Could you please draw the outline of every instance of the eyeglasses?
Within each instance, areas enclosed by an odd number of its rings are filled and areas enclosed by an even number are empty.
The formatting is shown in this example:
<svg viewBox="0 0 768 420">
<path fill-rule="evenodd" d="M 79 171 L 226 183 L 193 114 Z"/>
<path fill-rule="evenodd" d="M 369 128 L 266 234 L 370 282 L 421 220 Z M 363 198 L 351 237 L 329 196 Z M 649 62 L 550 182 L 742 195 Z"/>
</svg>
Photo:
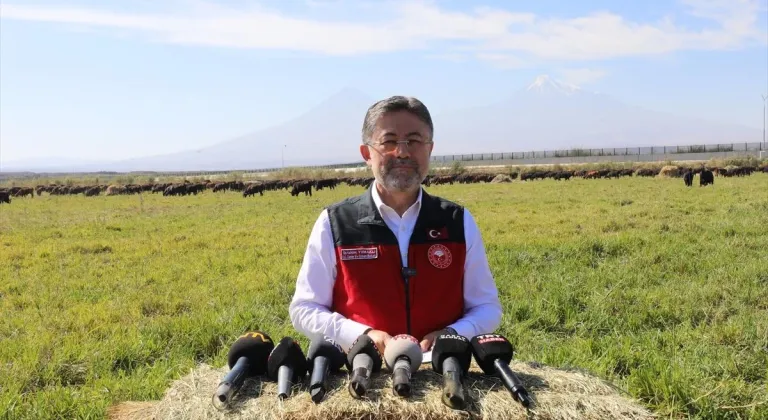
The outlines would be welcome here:
<svg viewBox="0 0 768 420">
<path fill-rule="evenodd" d="M 376 147 L 382 151 L 387 152 L 395 151 L 399 144 L 404 144 L 408 150 L 412 151 L 419 150 L 423 148 L 428 144 L 432 144 L 434 141 L 410 140 L 404 140 L 400 141 L 390 140 L 375 142 L 370 142 L 369 145 Z"/>
</svg>

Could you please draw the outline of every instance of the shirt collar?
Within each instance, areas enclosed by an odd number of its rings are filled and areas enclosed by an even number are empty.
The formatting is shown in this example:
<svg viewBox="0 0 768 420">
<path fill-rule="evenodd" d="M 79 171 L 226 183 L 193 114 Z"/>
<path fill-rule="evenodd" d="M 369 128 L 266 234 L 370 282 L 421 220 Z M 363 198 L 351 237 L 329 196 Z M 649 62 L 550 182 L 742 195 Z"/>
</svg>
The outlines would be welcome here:
<svg viewBox="0 0 768 420">
<path fill-rule="evenodd" d="M 394 212 L 394 209 L 384 203 L 383 202 L 378 192 L 376 185 L 378 182 L 374 179 L 372 187 L 372 196 L 374 203 L 379 211 L 381 215 L 384 209 Z M 422 202 L 422 189 L 420 185 L 416 202 L 410 207 L 405 211 L 408 211 L 415 206 L 417 213 L 420 209 Z"/>
</svg>

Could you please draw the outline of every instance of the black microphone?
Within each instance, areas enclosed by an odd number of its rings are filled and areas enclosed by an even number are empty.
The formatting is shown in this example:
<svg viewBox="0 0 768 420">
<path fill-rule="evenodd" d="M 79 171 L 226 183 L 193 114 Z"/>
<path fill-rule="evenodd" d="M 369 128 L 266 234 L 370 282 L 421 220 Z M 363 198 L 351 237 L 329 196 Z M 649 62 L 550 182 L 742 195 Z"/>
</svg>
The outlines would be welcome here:
<svg viewBox="0 0 768 420">
<path fill-rule="evenodd" d="M 502 381 L 513 397 L 519 401 L 526 408 L 530 406 L 530 398 L 525 387 L 509 366 L 513 356 L 514 350 L 510 342 L 504 337 L 498 334 L 485 334 L 476 336 L 471 340 L 472 352 L 478 364 L 485 374 L 491 376 L 495 374 L 501 377 Z"/>
<path fill-rule="evenodd" d="M 321 339 L 315 340 L 310 344 L 307 359 L 308 368 L 311 374 L 310 387 L 310 394 L 313 402 L 317 403 L 322 400 L 327 390 L 325 384 L 329 372 L 338 372 L 345 363 L 346 358 L 342 349 L 336 342 L 326 336 Z"/>
<path fill-rule="evenodd" d="M 270 354 L 267 363 L 267 373 L 270 379 L 277 382 L 278 388 L 278 398 L 282 400 L 289 396 L 292 385 L 296 383 L 306 374 L 307 368 L 307 362 L 299 344 L 292 337 L 283 337 Z"/>
<path fill-rule="evenodd" d="M 370 386 L 371 374 L 380 371 L 382 363 L 382 358 L 372 338 L 366 334 L 362 334 L 355 341 L 347 354 L 347 368 L 352 374 L 348 389 L 351 396 L 358 399 L 363 398 Z"/>
<path fill-rule="evenodd" d="M 405 334 L 401 334 L 393 337 L 386 346 L 384 357 L 387 366 L 393 373 L 393 391 L 396 395 L 406 397 L 411 394 L 411 386 L 410 381 L 412 372 L 418 370 L 423 359 L 423 355 L 418 341 L 415 337 Z"/>
<path fill-rule="evenodd" d="M 225 403 L 241 388 L 246 378 L 258 375 L 262 375 L 266 372 L 268 356 L 275 346 L 271 338 L 263 332 L 256 331 L 246 333 L 240 336 L 233 344 L 228 354 L 228 365 L 231 369 L 220 383 L 216 393 L 216 397 L 220 402 Z"/>
<path fill-rule="evenodd" d="M 443 385 L 442 402 L 450 408 L 459 409 L 463 408 L 465 404 L 465 399 L 463 387 L 463 379 L 468 372 L 472 360 L 471 346 L 469 340 L 463 336 L 446 332 L 438 336 L 435 340 L 432 350 L 432 364 L 433 370 L 443 376 Z"/>
</svg>

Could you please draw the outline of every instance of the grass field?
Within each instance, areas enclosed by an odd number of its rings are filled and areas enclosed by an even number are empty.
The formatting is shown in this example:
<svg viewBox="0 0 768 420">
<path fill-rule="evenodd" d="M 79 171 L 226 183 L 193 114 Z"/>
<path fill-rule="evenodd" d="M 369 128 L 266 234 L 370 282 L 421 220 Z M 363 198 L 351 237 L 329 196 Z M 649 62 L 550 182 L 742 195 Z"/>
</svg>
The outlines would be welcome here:
<svg viewBox="0 0 768 420">
<path fill-rule="evenodd" d="M 527 183 L 436 186 L 427 190 L 468 206 L 478 220 L 505 311 L 501 331 L 517 346 L 516 359 L 537 361 L 554 366 L 582 368 L 615 383 L 663 416 L 705 418 L 768 418 L 768 175 L 758 174 L 744 178 L 717 179 L 714 188 L 685 188 L 681 179 L 646 179 L 539 181 Z M 223 366 L 230 343 L 245 329 L 264 329 L 274 338 L 296 334 L 286 313 L 309 232 L 322 206 L 363 190 L 344 186 L 333 191 L 319 191 L 312 197 L 292 197 L 285 191 L 247 199 L 233 192 L 184 197 L 145 195 L 85 198 L 81 196 L 35 197 L 0 207 L 0 416 L 13 419 L 102 418 L 108 406 L 119 401 L 159 399 L 170 382 L 187 373 L 198 361 Z"/>
</svg>

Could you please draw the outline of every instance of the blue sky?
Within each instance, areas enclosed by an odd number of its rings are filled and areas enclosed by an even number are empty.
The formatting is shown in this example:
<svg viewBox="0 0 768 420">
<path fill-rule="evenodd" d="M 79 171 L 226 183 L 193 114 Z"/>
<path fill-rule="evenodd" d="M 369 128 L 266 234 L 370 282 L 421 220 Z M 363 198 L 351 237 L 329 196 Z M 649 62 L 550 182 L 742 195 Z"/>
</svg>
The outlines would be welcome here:
<svg viewBox="0 0 768 420">
<path fill-rule="evenodd" d="M 402 93 L 419 97 L 436 113 L 501 100 L 544 74 L 651 109 L 762 128 L 762 94 L 768 93 L 768 0 L 635 0 L 538 1 L 304 0 L 298 1 L 128 0 L 4 0 L 0 8 L 0 162 L 55 156 L 83 159 L 113 159 L 172 152 L 209 145 L 291 119 L 345 87 L 353 87 L 375 98 Z"/>
</svg>

